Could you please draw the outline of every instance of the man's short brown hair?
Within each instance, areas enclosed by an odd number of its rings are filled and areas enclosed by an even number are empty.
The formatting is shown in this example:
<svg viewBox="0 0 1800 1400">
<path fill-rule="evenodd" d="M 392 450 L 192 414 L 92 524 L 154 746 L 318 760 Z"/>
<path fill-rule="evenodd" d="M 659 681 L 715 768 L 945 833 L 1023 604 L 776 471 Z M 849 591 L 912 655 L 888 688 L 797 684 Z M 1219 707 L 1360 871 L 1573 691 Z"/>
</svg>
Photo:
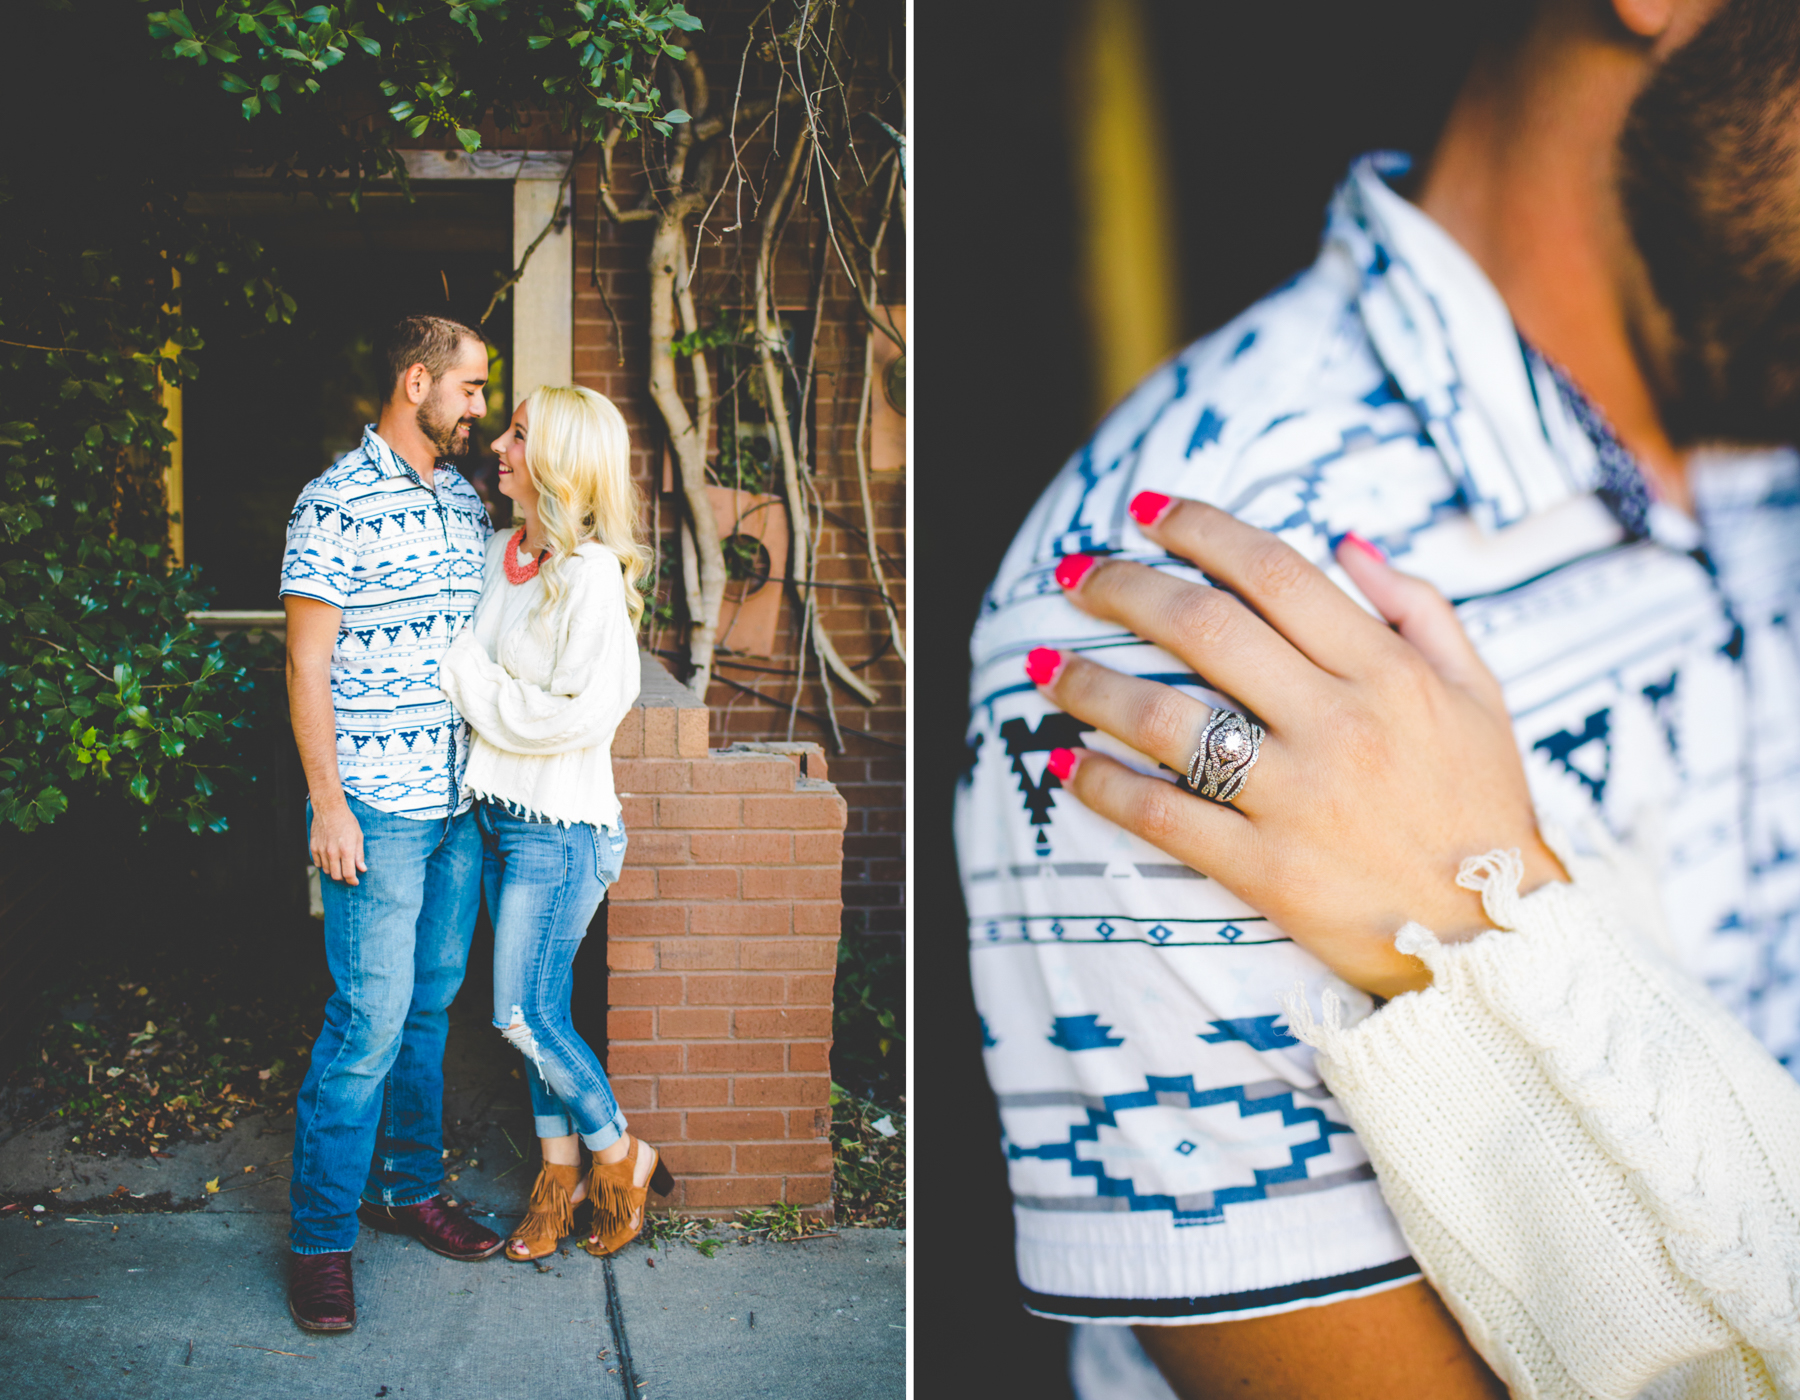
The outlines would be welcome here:
<svg viewBox="0 0 1800 1400">
<path fill-rule="evenodd" d="M 397 392 L 399 382 L 413 364 L 422 364 L 435 383 L 455 364 L 461 344 L 468 339 L 486 346 L 486 340 L 480 331 L 449 318 L 426 315 L 412 315 L 398 320 L 378 338 L 375 348 L 378 370 L 386 376 L 380 390 L 382 402 L 390 401 Z"/>
</svg>

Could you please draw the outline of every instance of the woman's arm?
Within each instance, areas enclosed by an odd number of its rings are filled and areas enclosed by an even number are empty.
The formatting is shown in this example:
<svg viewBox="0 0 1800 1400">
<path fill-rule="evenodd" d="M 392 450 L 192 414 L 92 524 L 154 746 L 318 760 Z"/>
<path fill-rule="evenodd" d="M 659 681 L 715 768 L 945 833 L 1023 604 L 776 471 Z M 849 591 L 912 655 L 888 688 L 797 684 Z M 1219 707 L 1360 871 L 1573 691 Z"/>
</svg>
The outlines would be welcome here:
<svg viewBox="0 0 1800 1400">
<path fill-rule="evenodd" d="M 1317 1049 L 1319 1069 L 1358 1131 L 1415 1256 L 1483 1357 L 1521 1394 L 1634 1394 L 1659 1375 L 1669 1396 L 1800 1393 L 1800 1331 L 1790 1306 L 1800 1267 L 1800 1086 L 1704 993 L 1658 962 L 1622 916 L 1615 871 L 1569 852 L 1559 860 L 1540 838 L 1500 692 L 1434 590 L 1395 573 L 1371 550 L 1346 543 L 1339 562 L 1396 629 L 1383 627 L 1284 544 L 1200 503 L 1139 497 L 1132 510 L 1147 534 L 1224 587 L 1191 584 L 1133 563 L 1067 562 L 1058 575 L 1076 605 L 1160 644 L 1268 726 L 1262 754 L 1233 806 L 1215 803 L 1098 752 L 1059 752 L 1051 767 L 1077 799 L 1239 893 L 1351 984 L 1395 1000 L 1351 1028 L 1295 1002 L 1289 1029 Z M 1212 711 L 1181 692 L 1057 652 L 1033 655 L 1032 676 L 1056 704 L 1155 762 L 1182 772 Z M 1152 1341 L 1167 1374 L 1222 1341 Z M 1399 1381 L 1417 1374 L 1407 1359 L 1367 1357 Z"/>
<path fill-rule="evenodd" d="M 607 744 L 637 696 L 641 679 L 636 643 L 625 602 L 623 576 L 615 558 L 609 553 L 582 557 L 563 608 L 566 632 L 548 688 L 520 680 L 490 658 L 468 628 L 446 653 L 439 679 L 446 696 L 483 739 L 504 751 L 529 755 L 568 752 Z"/>
</svg>

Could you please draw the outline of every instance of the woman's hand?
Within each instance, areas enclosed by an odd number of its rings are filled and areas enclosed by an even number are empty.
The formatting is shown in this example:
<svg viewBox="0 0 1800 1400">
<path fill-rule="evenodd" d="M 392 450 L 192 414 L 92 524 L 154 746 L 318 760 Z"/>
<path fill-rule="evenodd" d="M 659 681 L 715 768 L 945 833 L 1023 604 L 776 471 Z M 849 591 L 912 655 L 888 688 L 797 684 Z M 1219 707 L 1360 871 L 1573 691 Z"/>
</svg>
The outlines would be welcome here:
<svg viewBox="0 0 1800 1400">
<path fill-rule="evenodd" d="M 1469 643 L 1447 602 L 1425 582 L 1395 572 L 1373 548 L 1351 535 L 1339 546 L 1338 562 L 1394 629 L 1382 626 L 1289 546 L 1209 505 L 1145 492 L 1130 503 L 1144 534 L 1223 584 L 1219 589 L 1187 583 L 1140 564 L 1071 556 L 1058 568 L 1058 579 L 1075 605 L 1164 648 L 1248 711 L 1268 730 L 1259 759 L 1233 806 L 1214 803 L 1092 751 L 1057 751 L 1051 762 L 1065 788 L 1092 810 L 1224 884 L 1353 985 L 1383 997 L 1421 988 L 1431 980 L 1422 962 L 1394 950 L 1394 934 L 1415 919 L 1449 942 L 1489 928 L 1477 895 L 1453 883 L 1462 859 L 1498 847 L 1519 847 L 1527 869 L 1523 892 L 1564 875 L 1541 840 L 1501 689 Z M 1211 709 L 1171 687 L 1115 672 L 1074 654 L 1038 649 L 1027 668 L 1051 703 L 1162 764 L 1185 774 Z"/>
</svg>

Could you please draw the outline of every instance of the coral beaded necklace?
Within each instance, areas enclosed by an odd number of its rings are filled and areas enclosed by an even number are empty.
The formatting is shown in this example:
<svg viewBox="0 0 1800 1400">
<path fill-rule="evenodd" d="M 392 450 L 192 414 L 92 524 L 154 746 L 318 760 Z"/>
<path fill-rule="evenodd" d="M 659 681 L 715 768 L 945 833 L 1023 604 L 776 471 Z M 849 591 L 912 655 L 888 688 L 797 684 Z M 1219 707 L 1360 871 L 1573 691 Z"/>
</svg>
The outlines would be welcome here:
<svg viewBox="0 0 1800 1400">
<path fill-rule="evenodd" d="M 525 530 L 522 526 L 509 542 L 503 558 L 505 574 L 510 584 L 521 585 L 537 576 L 543 558 L 548 555 L 547 549 L 525 564 L 518 563 L 518 556 L 524 542 Z"/>
</svg>

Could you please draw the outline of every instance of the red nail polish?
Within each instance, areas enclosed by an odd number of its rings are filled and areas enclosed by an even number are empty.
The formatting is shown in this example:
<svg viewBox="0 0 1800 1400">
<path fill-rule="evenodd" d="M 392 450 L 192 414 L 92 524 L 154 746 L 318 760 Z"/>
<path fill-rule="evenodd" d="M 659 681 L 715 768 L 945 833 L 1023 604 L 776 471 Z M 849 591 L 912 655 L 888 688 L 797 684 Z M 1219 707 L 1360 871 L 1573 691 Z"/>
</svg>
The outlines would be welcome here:
<svg viewBox="0 0 1800 1400">
<path fill-rule="evenodd" d="M 1386 553 L 1374 544 L 1353 531 L 1346 533 L 1343 537 L 1343 542 L 1351 544 L 1379 562 L 1386 564 L 1390 562 Z"/>
<path fill-rule="evenodd" d="M 1062 653 L 1054 649 L 1039 647 L 1032 650 L 1028 655 L 1025 668 L 1028 676 L 1034 684 L 1041 686 L 1049 685 L 1060 670 L 1063 663 Z"/>
<path fill-rule="evenodd" d="M 1055 578 L 1059 585 L 1067 590 L 1074 590 L 1097 561 L 1092 556 L 1078 554 L 1064 557 L 1056 567 Z"/>
<path fill-rule="evenodd" d="M 1153 491 L 1143 491 L 1134 496 L 1128 506 L 1129 512 L 1135 521 L 1143 526 L 1153 525 L 1165 515 L 1172 504 L 1172 497 Z"/>
<path fill-rule="evenodd" d="M 1075 751 L 1065 748 L 1056 748 L 1051 751 L 1047 764 L 1050 772 L 1054 774 L 1060 782 L 1067 782 L 1076 767 L 1080 757 Z"/>
</svg>

